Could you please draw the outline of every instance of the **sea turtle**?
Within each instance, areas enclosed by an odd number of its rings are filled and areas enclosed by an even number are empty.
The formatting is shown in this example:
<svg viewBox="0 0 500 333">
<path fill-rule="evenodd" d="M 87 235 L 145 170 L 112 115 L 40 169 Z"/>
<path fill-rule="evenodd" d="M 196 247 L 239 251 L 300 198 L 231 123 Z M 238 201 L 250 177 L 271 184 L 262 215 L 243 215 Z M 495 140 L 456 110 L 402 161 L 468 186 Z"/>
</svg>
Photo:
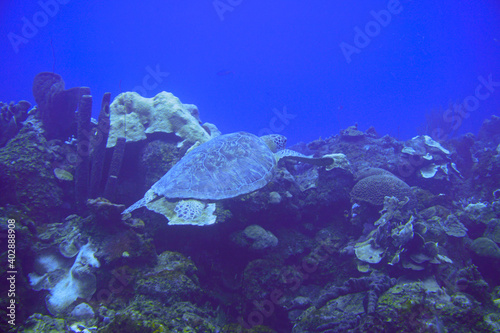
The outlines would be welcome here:
<svg viewBox="0 0 500 333">
<path fill-rule="evenodd" d="M 190 224 L 189 220 L 197 219 L 202 215 L 211 215 L 215 209 L 215 205 L 206 204 L 220 200 L 234 197 L 255 191 L 263 187 L 271 180 L 279 159 L 284 158 L 293 159 L 321 165 L 328 165 L 333 163 L 332 157 L 316 158 L 308 157 L 292 150 L 284 149 L 287 139 L 281 135 L 268 135 L 261 137 L 245 132 L 237 132 L 216 137 L 202 144 L 187 154 L 147 191 L 144 197 L 125 210 L 122 214 L 127 214 L 138 208 L 145 206 L 149 209 L 165 215 L 169 219 L 171 224 Z M 173 217 L 182 217 L 181 221 L 172 221 Z M 215 217 L 209 219 L 211 224 L 215 222 Z M 191 224 L 200 224 L 197 222 Z"/>
</svg>

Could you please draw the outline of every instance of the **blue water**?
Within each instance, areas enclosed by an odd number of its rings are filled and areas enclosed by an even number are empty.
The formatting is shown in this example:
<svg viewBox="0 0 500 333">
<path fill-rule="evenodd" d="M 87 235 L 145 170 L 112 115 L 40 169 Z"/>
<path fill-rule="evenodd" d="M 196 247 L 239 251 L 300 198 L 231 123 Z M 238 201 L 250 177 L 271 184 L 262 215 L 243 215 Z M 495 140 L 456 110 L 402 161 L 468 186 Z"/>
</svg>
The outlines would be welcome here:
<svg viewBox="0 0 500 333">
<path fill-rule="evenodd" d="M 40 71 L 54 71 L 64 78 L 67 87 L 89 86 L 94 96 L 94 116 L 97 115 L 102 94 L 109 91 L 113 97 L 124 91 L 136 90 L 148 98 L 163 90 L 171 92 L 184 103 L 197 104 L 203 121 L 214 123 L 225 133 L 242 130 L 258 134 L 270 131 L 282 133 L 293 143 L 328 137 L 355 123 L 363 130 L 373 125 L 379 133 L 406 139 L 423 132 L 426 126 L 426 114 L 433 110 L 445 111 L 451 103 L 471 102 L 471 111 L 460 117 L 460 123 L 456 125 L 458 133 L 470 131 L 476 133 L 483 120 L 500 109 L 500 84 L 480 89 L 481 99 L 473 98 L 482 79 L 500 82 L 500 4 L 495 0 L 472 1 L 351 1 L 263 1 L 237 0 L 109 2 L 68 0 L 2 2 L 0 6 L 1 27 L 0 58 L 1 78 L 0 101 L 27 100 L 35 104 L 30 88 L 34 76 Z M 356 36 L 361 29 L 366 36 L 358 40 L 356 53 L 345 52 L 345 46 L 356 47 Z"/>
</svg>

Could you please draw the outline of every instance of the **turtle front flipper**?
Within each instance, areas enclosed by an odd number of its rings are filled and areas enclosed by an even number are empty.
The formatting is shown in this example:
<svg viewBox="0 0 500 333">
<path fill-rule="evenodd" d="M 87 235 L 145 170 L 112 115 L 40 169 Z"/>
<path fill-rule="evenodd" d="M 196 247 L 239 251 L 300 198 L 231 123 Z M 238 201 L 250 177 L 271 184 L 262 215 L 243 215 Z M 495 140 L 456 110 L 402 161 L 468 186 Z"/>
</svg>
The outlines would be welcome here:
<svg viewBox="0 0 500 333">
<path fill-rule="evenodd" d="M 333 158 L 328 156 L 324 157 L 316 158 L 302 154 L 298 152 L 288 149 L 283 149 L 274 154 L 279 162 L 280 159 L 294 160 L 315 165 L 322 166 L 328 166 L 335 162 Z"/>
</svg>

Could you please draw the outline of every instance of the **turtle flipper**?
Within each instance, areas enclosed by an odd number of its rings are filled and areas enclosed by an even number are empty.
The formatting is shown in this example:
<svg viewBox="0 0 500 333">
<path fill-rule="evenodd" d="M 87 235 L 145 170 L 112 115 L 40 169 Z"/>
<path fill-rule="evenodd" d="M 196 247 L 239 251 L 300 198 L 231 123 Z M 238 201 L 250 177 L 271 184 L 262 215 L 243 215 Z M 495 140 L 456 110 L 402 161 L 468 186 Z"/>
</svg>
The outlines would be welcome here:
<svg viewBox="0 0 500 333">
<path fill-rule="evenodd" d="M 281 159 L 294 160 L 315 165 L 322 166 L 327 166 L 331 165 L 335 160 L 331 157 L 324 157 L 316 158 L 302 154 L 298 152 L 288 149 L 279 150 L 275 155 L 278 161 Z"/>
<path fill-rule="evenodd" d="M 121 213 L 123 215 L 131 212 L 146 205 L 147 202 L 145 198 L 142 198 L 130 206 Z"/>
<path fill-rule="evenodd" d="M 150 191 L 147 191 L 143 198 L 139 200 L 126 209 L 121 213 L 123 215 L 131 212 L 137 209 L 145 206 L 149 203 L 159 198 L 158 197 L 152 190 L 148 190 Z"/>
</svg>

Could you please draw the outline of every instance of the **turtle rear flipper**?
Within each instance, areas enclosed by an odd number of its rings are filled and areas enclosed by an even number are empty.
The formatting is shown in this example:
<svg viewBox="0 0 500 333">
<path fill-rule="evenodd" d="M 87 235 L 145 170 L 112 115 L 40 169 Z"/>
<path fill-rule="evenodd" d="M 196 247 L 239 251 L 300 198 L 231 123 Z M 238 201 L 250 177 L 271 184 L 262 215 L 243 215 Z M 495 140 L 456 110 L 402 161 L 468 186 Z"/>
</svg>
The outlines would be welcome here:
<svg viewBox="0 0 500 333">
<path fill-rule="evenodd" d="M 159 199 L 160 197 L 155 193 L 151 190 L 148 190 L 144 196 L 144 197 L 139 200 L 123 211 L 121 214 L 124 215 L 142 207 L 144 207 L 149 203 Z"/>
<path fill-rule="evenodd" d="M 124 215 L 133 211 L 137 209 L 145 206 L 147 202 L 145 198 L 142 198 L 136 202 L 123 211 L 121 214 Z"/>
</svg>

